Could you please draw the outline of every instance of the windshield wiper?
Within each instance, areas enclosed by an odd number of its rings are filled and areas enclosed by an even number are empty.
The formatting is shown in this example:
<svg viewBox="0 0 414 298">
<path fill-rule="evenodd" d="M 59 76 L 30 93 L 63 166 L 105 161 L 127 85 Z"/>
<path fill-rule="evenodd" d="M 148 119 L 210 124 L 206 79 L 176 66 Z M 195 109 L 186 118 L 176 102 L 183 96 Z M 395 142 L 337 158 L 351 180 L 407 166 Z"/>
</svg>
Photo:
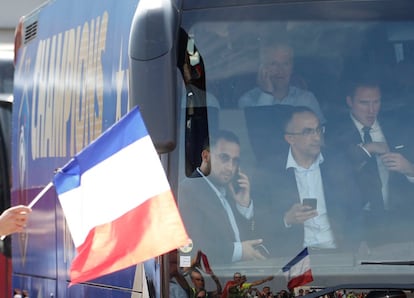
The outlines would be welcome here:
<svg viewBox="0 0 414 298">
<path fill-rule="evenodd" d="M 414 265 L 414 261 L 376 261 L 378 262 L 372 261 L 361 261 L 361 265 L 407 265 L 409 266 Z"/>
<path fill-rule="evenodd" d="M 414 284 L 405 284 L 383 283 L 362 283 L 358 284 L 356 283 L 354 284 L 347 284 L 337 285 L 332 287 L 328 287 L 308 294 L 305 298 L 314 298 L 326 295 L 332 294 L 339 290 L 346 290 L 350 289 L 357 290 L 381 290 L 385 292 L 395 290 L 410 290 L 410 291 L 414 289 Z"/>
</svg>

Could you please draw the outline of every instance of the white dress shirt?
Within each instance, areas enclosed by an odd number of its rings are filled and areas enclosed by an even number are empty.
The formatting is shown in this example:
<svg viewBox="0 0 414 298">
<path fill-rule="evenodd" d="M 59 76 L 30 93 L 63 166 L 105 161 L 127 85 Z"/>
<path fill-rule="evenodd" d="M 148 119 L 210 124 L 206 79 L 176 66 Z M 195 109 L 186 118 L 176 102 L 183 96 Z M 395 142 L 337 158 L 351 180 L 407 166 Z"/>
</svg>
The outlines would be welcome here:
<svg viewBox="0 0 414 298">
<path fill-rule="evenodd" d="M 324 160 L 321 152 L 312 165 L 308 169 L 304 168 L 297 164 L 290 150 L 287 161 L 286 169 L 293 168 L 294 170 L 299 196 L 302 203 L 304 198 L 317 198 L 317 210 L 318 214 L 319 215 L 304 222 L 304 240 L 303 247 L 326 248 L 337 248 L 334 239 L 327 212 L 324 194 L 323 185 L 320 169 L 320 165 Z"/>
<path fill-rule="evenodd" d="M 294 86 L 290 86 L 287 94 L 285 98 L 278 100 L 273 97 L 273 95 L 262 91 L 261 89 L 257 87 L 245 93 L 239 100 L 238 104 L 240 108 L 255 106 L 284 105 L 297 106 L 305 106 L 310 108 L 318 117 L 321 123 L 325 123 L 326 121 L 321 109 L 319 103 L 314 94 L 306 90 L 304 90 Z"/>
</svg>

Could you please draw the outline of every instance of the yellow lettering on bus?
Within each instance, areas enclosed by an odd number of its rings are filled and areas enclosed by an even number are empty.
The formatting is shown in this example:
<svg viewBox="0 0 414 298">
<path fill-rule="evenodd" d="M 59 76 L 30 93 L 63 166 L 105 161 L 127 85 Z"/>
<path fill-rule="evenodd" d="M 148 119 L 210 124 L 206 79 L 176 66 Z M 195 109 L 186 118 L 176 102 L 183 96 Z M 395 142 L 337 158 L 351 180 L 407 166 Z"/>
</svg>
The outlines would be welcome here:
<svg viewBox="0 0 414 298">
<path fill-rule="evenodd" d="M 76 28 L 71 28 L 63 33 L 59 33 L 49 38 L 39 41 L 34 69 L 31 133 L 32 157 L 34 159 L 49 157 L 64 157 L 69 154 L 73 156 L 102 133 L 104 80 L 102 60 L 102 56 L 106 48 L 106 39 L 108 20 L 108 13 L 104 11 L 103 15 L 91 20 Z"/>
</svg>

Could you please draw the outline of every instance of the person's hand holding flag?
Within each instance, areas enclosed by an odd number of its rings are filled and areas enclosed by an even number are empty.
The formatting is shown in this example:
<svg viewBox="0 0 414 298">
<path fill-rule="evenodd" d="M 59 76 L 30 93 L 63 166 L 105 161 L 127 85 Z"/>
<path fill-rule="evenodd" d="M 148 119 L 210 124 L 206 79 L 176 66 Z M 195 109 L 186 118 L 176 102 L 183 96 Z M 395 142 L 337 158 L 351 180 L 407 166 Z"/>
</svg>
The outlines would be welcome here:
<svg viewBox="0 0 414 298">
<path fill-rule="evenodd" d="M 27 206 L 20 205 L 18 206 L 10 207 L 3 212 L 0 216 L 0 229 L 1 241 L 8 235 L 18 232 L 22 232 L 26 225 L 27 219 L 28 221 L 28 216 L 31 212 L 31 208 Z"/>
<path fill-rule="evenodd" d="M 160 160 L 146 129 L 138 108 L 135 108 L 74 157 L 58 171 L 54 178 L 30 204 L 32 206 L 54 185 L 60 201 L 77 253 L 72 263 L 70 271 L 71 284 L 87 281 L 140 263 L 187 244 L 189 239 L 178 211 L 177 206 Z M 100 212 L 95 212 L 98 207 Z"/>
</svg>

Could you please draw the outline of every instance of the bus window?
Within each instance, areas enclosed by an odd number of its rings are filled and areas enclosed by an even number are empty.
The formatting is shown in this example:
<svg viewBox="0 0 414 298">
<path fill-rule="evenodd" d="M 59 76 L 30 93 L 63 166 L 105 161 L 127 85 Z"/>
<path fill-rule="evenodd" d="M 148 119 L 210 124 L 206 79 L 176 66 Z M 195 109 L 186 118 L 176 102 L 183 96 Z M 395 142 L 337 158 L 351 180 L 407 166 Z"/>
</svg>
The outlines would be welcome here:
<svg viewBox="0 0 414 298">
<path fill-rule="evenodd" d="M 184 49 L 180 52 L 178 64 L 184 84 L 185 90 L 181 105 L 185 109 L 183 112 L 186 116 L 186 128 L 185 132 L 186 148 L 186 175 L 190 176 L 192 173 L 201 162 L 201 153 L 207 139 L 209 130 L 218 128 L 218 110 L 220 107 L 217 98 L 211 93 L 205 91 L 205 72 L 203 59 L 194 43 L 194 40 L 183 31 L 181 31 L 179 46 Z"/>
<path fill-rule="evenodd" d="M 189 151 L 198 163 L 179 174 L 178 203 L 192 242 L 191 250 L 181 251 L 183 257 L 194 257 L 199 249 L 207 255 L 214 270 L 229 280 L 234 272 L 243 271 L 249 276 L 281 275 L 281 268 L 302 249 L 308 246 L 316 275 L 314 285 L 336 283 L 335 278 L 356 282 L 361 275 L 372 281 L 389 281 L 390 271 L 361 265 L 361 260 L 411 260 L 412 236 L 408 232 L 412 223 L 411 211 L 414 204 L 410 199 L 414 193 L 414 157 L 411 150 L 413 105 L 409 95 L 412 89 L 414 23 L 395 13 L 391 20 L 383 20 L 384 7 L 381 1 L 370 5 L 328 5 L 337 12 L 337 18 L 324 18 L 316 12 L 318 4 L 308 4 L 313 16 L 300 13 L 294 5 L 255 5 L 243 7 L 224 7 L 209 13 L 189 10 L 183 14 L 182 30 L 189 36 L 203 62 L 204 94 L 213 94 L 218 103 L 218 122 L 203 115 L 205 146 L 193 141 L 188 129 L 188 111 L 180 117 L 181 159 L 187 162 Z M 371 194 L 375 184 L 364 185 L 366 179 L 365 164 L 359 164 L 351 152 L 361 148 L 377 170 L 377 195 Z M 373 143 L 366 143 L 357 129 L 366 125 L 365 120 L 371 124 Z M 379 13 L 374 17 L 341 15 L 340 8 L 355 12 L 359 9 Z M 411 268 L 400 268 L 398 281 L 410 279 Z M 317 199 L 315 209 L 303 205 L 307 198 Z M 287 286 L 279 280 L 271 285 L 281 288 Z M 330 264 L 341 267 L 344 273 L 339 274 Z M 374 197 L 379 199 L 381 207 L 377 209 Z M 402 167 L 390 164 L 402 162 Z M 318 174 L 310 174 L 313 168 Z"/>
</svg>

